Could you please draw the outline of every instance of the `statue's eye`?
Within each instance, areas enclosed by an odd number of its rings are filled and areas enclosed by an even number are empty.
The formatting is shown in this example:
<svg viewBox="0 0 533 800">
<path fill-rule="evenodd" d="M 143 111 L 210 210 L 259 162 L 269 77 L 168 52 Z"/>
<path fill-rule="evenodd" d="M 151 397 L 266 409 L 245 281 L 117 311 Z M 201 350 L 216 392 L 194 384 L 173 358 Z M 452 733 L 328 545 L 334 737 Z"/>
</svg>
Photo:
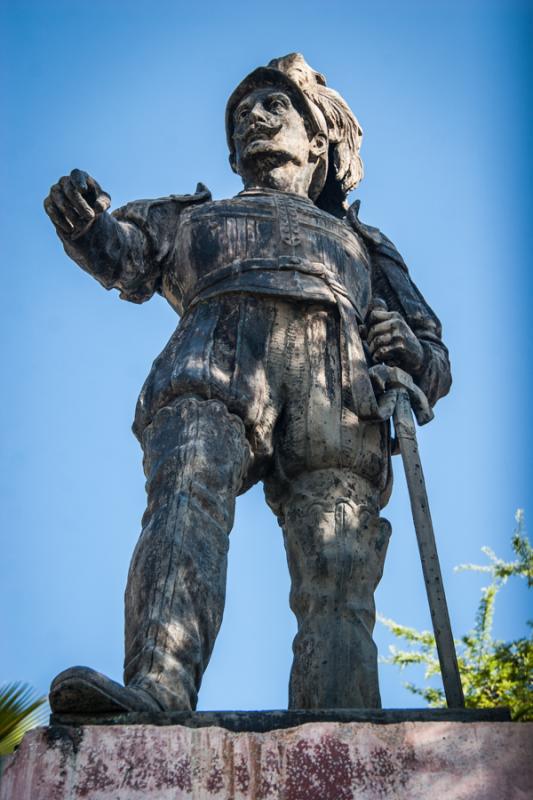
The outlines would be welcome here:
<svg viewBox="0 0 533 800">
<path fill-rule="evenodd" d="M 237 113 L 236 118 L 237 116 L 237 121 L 241 122 L 248 116 L 249 110 L 247 107 L 240 109 Z"/>
<path fill-rule="evenodd" d="M 281 113 L 286 108 L 286 104 L 279 98 L 271 98 L 268 102 L 267 106 L 267 110 L 274 113 Z"/>
</svg>

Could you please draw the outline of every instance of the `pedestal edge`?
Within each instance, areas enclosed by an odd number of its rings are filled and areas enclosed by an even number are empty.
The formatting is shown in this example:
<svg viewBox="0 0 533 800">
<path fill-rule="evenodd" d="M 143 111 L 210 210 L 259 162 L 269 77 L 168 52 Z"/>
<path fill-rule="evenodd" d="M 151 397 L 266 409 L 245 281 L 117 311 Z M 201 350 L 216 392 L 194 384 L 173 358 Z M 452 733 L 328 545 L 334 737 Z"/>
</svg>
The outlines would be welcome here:
<svg viewBox="0 0 533 800">
<path fill-rule="evenodd" d="M 237 711 L 224 710 L 214 711 L 134 712 L 118 714 L 82 715 L 51 714 L 50 727 L 60 726 L 77 727 L 96 725 L 146 725 L 167 726 L 176 725 L 191 728 L 218 727 L 234 732 L 250 732 L 261 733 L 297 727 L 303 724 L 324 722 L 390 724 L 409 722 L 458 722 L 463 723 L 486 722 L 511 722 L 509 708 L 479 709 L 336 709 Z"/>
</svg>

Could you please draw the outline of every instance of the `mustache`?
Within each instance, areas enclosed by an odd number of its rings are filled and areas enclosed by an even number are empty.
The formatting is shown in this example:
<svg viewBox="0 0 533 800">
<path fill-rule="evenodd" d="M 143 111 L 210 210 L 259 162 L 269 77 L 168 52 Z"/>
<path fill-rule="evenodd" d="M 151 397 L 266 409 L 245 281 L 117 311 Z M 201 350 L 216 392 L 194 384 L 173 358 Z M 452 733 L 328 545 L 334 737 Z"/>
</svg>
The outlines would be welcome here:
<svg viewBox="0 0 533 800">
<path fill-rule="evenodd" d="M 281 124 L 272 125 L 260 122 L 256 122 L 247 127 L 241 134 L 235 134 L 235 137 L 245 144 L 258 135 L 263 134 L 270 138 L 277 134 L 281 128 Z"/>
</svg>

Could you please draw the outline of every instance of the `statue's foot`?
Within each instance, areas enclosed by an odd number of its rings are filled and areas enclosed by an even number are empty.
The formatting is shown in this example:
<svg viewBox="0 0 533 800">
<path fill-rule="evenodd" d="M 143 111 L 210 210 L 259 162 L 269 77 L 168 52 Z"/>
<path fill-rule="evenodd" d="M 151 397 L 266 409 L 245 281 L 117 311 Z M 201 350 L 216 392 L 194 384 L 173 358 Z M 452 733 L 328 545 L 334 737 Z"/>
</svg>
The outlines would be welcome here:
<svg viewBox="0 0 533 800">
<path fill-rule="evenodd" d="M 147 691 L 139 687 L 125 687 L 93 669 L 86 667 L 76 666 L 61 672 L 53 681 L 50 688 L 49 702 L 53 713 L 60 714 L 83 715 L 91 715 L 132 712 L 161 711 L 161 706 Z"/>
</svg>

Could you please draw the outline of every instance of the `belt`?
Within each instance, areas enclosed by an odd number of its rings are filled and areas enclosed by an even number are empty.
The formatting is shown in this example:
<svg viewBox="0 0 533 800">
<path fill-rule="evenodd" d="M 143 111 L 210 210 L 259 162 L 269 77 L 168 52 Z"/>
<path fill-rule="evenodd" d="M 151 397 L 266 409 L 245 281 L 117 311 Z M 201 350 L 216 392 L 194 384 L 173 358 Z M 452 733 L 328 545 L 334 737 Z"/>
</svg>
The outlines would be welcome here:
<svg viewBox="0 0 533 800">
<path fill-rule="evenodd" d="M 199 279 L 191 291 L 184 298 L 184 306 L 187 310 L 201 300 L 203 292 L 229 279 L 234 278 L 243 273 L 255 271 L 259 272 L 266 271 L 295 271 L 323 279 L 334 294 L 345 297 L 355 309 L 361 324 L 362 324 L 362 316 L 346 289 L 337 279 L 334 273 L 320 262 L 313 262 L 293 256 L 282 256 L 271 258 L 260 258 L 236 260 L 230 264 L 216 269 Z"/>
</svg>

